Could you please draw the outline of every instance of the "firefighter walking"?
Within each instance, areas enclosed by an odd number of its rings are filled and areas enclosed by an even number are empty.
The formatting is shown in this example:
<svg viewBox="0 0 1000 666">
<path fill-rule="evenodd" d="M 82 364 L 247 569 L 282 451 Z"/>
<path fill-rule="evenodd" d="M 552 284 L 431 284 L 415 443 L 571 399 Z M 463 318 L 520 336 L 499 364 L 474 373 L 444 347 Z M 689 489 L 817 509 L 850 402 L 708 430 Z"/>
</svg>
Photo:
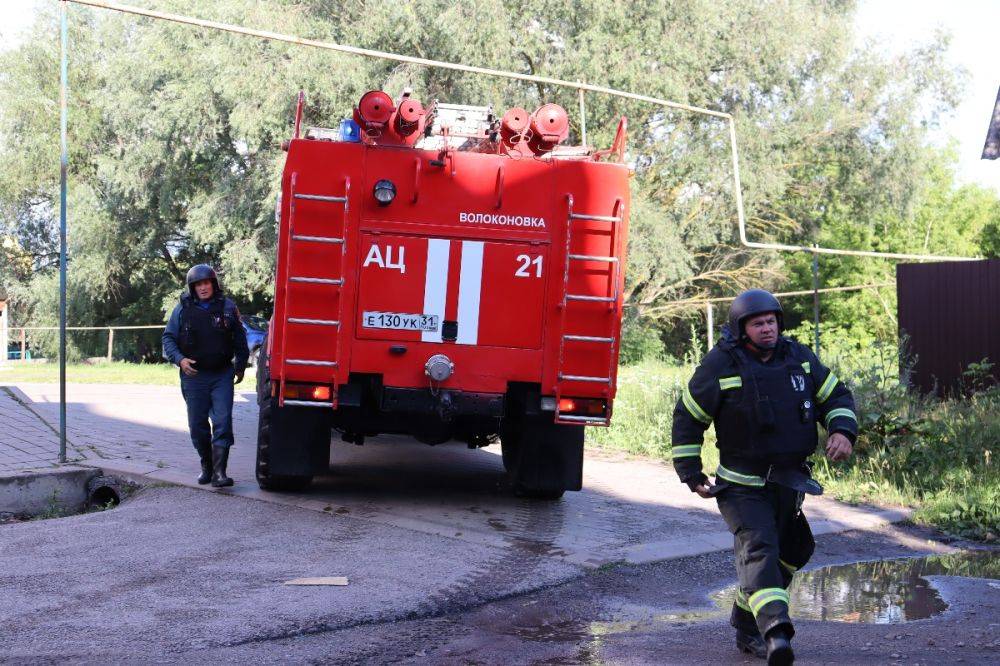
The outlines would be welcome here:
<svg viewBox="0 0 1000 666">
<path fill-rule="evenodd" d="M 246 338 L 237 306 L 222 293 L 215 270 L 202 263 L 191 268 L 186 275 L 187 288 L 173 311 L 162 336 L 163 352 L 165 357 L 180 368 L 181 391 L 186 403 L 190 434 L 193 445 L 200 457 L 201 473 L 197 483 L 221 487 L 233 485 L 233 480 L 227 476 L 229 449 L 233 443 L 232 414 L 235 385 L 242 381 L 249 355 Z"/>
<path fill-rule="evenodd" d="M 795 572 L 810 560 L 815 544 L 801 506 L 805 494 L 821 494 L 822 488 L 811 478 L 807 459 L 818 445 L 817 423 L 823 424 L 829 434 L 825 454 L 834 462 L 850 456 L 858 428 L 852 395 L 845 385 L 806 347 L 781 335 L 783 324 L 782 306 L 770 292 L 754 289 L 741 293 L 732 304 L 722 338 L 700 363 L 673 412 L 672 459 L 680 480 L 701 497 L 714 498 L 733 536 L 739 585 L 731 616 L 738 648 L 775 664 L 793 663 L 791 641 L 794 631 L 788 612 L 788 587 Z M 714 485 L 702 471 L 701 450 L 705 430 L 714 422 L 720 458 Z"/>
</svg>

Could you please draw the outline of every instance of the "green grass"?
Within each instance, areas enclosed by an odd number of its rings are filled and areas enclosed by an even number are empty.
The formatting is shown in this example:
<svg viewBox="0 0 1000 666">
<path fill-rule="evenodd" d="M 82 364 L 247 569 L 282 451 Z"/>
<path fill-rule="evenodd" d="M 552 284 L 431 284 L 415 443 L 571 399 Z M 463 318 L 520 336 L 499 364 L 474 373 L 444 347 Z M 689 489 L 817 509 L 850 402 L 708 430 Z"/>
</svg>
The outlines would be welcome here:
<svg viewBox="0 0 1000 666">
<path fill-rule="evenodd" d="M 1000 534 L 1000 473 L 996 462 L 997 444 L 1000 440 L 1000 388 L 982 391 L 964 400 L 940 400 L 911 394 L 900 385 L 896 368 L 868 363 L 866 373 L 837 372 L 847 378 L 855 391 L 862 432 L 849 463 L 832 464 L 817 454 L 815 473 L 830 495 L 844 501 L 913 507 L 914 520 L 961 536 L 996 543 Z M 671 420 L 675 403 L 693 369 L 649 362 L 621 368 L 612 427 L 588 430 L 588 445 L 669 461 Z M 714 429 L 707 430 L 702 462 L 707 473 L 714 471 L 719 459 L 714 443 Z"/>
<path fill-rule="evenodd" d="M 124 384 L 179 385 L 179 371 L 175 366 L 167 364 L 139 364 L 123 362 L 99 362 L 95 363 L 67 364 L 67 383 L 99 384 Z M 57 363 L 11 363 L 5 368 L 0 370 L 0 384 L 29 383 L 57 383 L 59 379 L 59 368 Z M 255 372 L 250 368 L 239 386 L 239 390 L 250 390 L 256 388 Z"/>
<path fill-rule="evenodd" d="M 691 368 L 652 361 L 647 361 L 634 365 L 620 367 L 618 378 L 618 387 L 611 427 L 605 428 L 591 428 L 587 434 L 587 445 L 609 450 L 622 451 L 628 454 L 670 461 L 672 415 L 676 403 L 692 372 Z M 706 434 L 706 441 L 703 450 L 703 465 L 708 472 L 713 472 L 718 462 L 717 450 L 714 445 L 714 430 L 710 429 Z"/>
</svg>

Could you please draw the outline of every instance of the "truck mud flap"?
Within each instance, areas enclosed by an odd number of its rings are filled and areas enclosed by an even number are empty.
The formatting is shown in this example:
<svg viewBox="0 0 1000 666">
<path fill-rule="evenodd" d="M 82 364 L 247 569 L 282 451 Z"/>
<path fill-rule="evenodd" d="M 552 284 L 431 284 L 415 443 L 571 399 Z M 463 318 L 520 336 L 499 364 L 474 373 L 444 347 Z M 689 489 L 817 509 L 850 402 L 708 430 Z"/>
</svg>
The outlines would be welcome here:
<svg viewBox="0 0 1000 666">
<path fill-rule="evenodd" d="M 270 431 L 271 438 L 269 456 L 270 474 L 277 476 L 308 476 L 326 473 L 329 467 L 331 436 L 331 413 L 314 408 L 289 406 L 278 407 L 275 401 L 272 405 Z"/>
<path fill-rule="evenodd" d="M 520 459 L 516 475 L 516 482 L 536 491 L 557 491 L 561 490 L 578 491 L 582 489 L 582 477 L 584 442 L 584 428 L 580 426 L 567 426 L 533 419 L 531 425 L 525 428 L 521 445 Z"/>
</svg>

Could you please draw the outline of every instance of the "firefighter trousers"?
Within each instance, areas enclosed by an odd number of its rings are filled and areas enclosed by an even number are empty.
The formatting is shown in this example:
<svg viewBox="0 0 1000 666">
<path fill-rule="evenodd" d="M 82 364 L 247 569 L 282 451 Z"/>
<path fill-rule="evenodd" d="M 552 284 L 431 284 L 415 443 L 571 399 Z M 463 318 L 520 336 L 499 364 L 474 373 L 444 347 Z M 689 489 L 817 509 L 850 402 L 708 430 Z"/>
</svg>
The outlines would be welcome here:
<svg viewBox="0 0 1000 666">
<path fill-rule="evenodd" d="M 745 633 L 766 635 L 771 629 L 783 625 L 790 637 L 794 632 L 788 613 L 788 587 L 795 571 L 809 560 L 815 545 L 807 523 L 800 511 L 803 495 L 795 490 L 769 482 L 760 487 L 740 485 L 719 480 L 727 486 L 716 495 L 720 511 L 734 537 L 734 548 L 739 585 L 731 616 L 731 625 Z"/>
</svg>

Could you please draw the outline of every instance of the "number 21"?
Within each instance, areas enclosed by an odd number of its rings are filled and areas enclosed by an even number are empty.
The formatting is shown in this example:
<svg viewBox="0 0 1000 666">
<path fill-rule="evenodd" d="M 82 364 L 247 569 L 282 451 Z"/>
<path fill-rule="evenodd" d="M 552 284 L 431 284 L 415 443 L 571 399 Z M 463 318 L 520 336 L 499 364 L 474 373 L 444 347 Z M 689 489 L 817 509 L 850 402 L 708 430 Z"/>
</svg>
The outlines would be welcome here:
<svg viewBox="0 0 1000 666">
<path fill-rule="evenodd" d="M 516 257 L 516 260 L 522 263 L 514 275 L 517 277 L 531 277 L 528 271 L 532 263 L 535 265 L 535 277 L 542 277 L 542 267 L 543 257 L 540 255 L 532 259 L 528 254 L 521 254 Z"/>
</svg>

